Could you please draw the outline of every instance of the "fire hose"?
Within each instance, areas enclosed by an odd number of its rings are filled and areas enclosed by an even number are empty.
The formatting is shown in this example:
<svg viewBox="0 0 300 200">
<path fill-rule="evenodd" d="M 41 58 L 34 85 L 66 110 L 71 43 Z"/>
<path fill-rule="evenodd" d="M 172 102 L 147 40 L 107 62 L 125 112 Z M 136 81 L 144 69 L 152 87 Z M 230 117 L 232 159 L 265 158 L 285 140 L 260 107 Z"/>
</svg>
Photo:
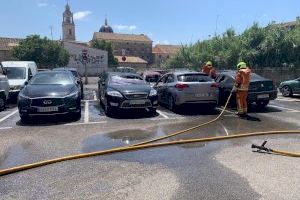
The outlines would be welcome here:
<svg viewBox="0 0 300 200">
<path fill-rule="evenodd" d="M 77 159 L 90 157 L 95 156 L 105 155 L 114 153 L 131 151 L 150 148 L 181 144 L 199 142 L 205 142 L 223 140 L 246 137 L 276 134 L 300 134 L 300 130 L 293 130 L 271 131 L 258 132 L 246 133 L 236 133 L 232 135 L 226 136 L 222 136 L 203 138 L 190 139 L 173 141 L 169 142 L 153 143 L 154 142 L 168 138 L 191 131 L 204 126 L 212 123 L 218 120 L 222 115 L 225 111 L 227 107 L 233 92 L 232 90 L 227 100 L 225 105 L 222 109 L 221 113 L 215 118 L 209 121 L 183 130 L 150 140 L 127 146 L 114 148 L 100 151 L 71 155 L 42 161 L 29 164 L 22 165 L 6 169 L 0 170 L 0 176 L 2 176 L 22 171 L 47 165 L 64 161 Z M 292 153 L 286 152 L 281 152 L 281 154 L 288 155 L 292 155 Z M 280 153 L 277 151 L 271 150 L 275 153 Z"/>
</svg>

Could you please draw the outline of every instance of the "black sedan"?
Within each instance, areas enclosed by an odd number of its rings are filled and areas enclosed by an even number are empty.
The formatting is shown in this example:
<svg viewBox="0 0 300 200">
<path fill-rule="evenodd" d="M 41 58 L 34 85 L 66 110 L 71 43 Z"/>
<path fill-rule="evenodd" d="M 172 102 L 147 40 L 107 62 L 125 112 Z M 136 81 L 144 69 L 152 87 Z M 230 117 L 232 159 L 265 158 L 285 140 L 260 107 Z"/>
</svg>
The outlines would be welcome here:
<svg viewBox="0 0 300 200">
<path fill-rule="evenodd" d="M 261 107 L 265 107 L 269 102 L 271 100 L 273 100 L 277 98 L 277 91 L 274 85 L 272 80 L 262 77 L 254 73 L 251 73 L 251 79 L 248 94 L 248 104 L 255 102 L 257 106 Z M 224 105 L 233 87 L 236 73 L 234 70 L 225 70 L 227 71 L 222 71 L 218 73 L 217 78 L 215 79 L 218 84 L 219 84 L 219 104 Z M 231 102 L 234 103 L 236 99 L 236 96 L 234 92 Z"/>
<path fill-rule="evenodd" d="M 156 90 L 151 88 L 138 74 L 130 73 L 106 72 L 101 75 L 98 83 L 98 87 L 100 102 L 103 105 L 106 115 L 110 115 L 117 110 L 124 109 L 148 109 L 152 114 L 156 113 L 156 109 L 158 105 L 158 99 Z"/>
<path fill-rule="evenodd" d="M 30 117 L 35 116 L 47 115 L 70 114 L 74 117 L 78 119 L 81 117 L 81 98 L 80 100 L 81 93 L 78 81 L 72 76 L 71 72 L 65 71 L 51 71 L 47 72 L 41 72 L 35 75 L 30 81 L 25 83 L 25 87 L 20 91 L 18 98 L 18 107 L 20 116 L 22 121 L 28 121 Z"/>
<path fill-rule="evenodd" d="M 82 77 L 79 74 L 77 69 L 76 68 L 62 67 L 60 68 L 54 68 L 53 71 L 70 71 L 72 74 L 76 79 L 79 83 L 81 90 L 81 99 L 83 99 L 84 98 L 83 85 Z"/>
</svg>

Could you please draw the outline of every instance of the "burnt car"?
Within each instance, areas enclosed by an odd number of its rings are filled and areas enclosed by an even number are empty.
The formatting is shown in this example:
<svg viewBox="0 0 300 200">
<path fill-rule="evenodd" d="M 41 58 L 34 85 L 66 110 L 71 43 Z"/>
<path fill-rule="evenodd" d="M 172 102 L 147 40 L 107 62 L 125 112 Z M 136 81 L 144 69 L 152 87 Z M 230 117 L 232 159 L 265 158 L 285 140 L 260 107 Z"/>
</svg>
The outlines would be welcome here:
<svg viewBox="0 0 300 200">
<path fill-rule="evenodd" d="M 157 83 L 157 82 L 162 76 L 159 72 L 153 71 L 145 71 L 142 75 L 143 79 L 152 86 L 156 83 Z"/>
<path fill-rule="evenodd" d="M 279 88 L 279 89 L 282 94 L 282 96 L 286 97 L 290 96 L 290 97 L 294 95 L 295 94 L 300 94 L 300 76 L 299 78 L 292 80 L 288 80 L 280 83 Z"/>
<path fill-rule="evenodd" d="M 167 105 L 170 110 L 174 110 L 179 106 L 185 104 L 202 104 L 213 109 L 217 105 L 219 92 L 218 87 L 214 80 L 210 78 L 207 74 L 199 72 L 185 71 L 176 71 L 169 73 L 165 74 L 154 86 L 158 93 L 158 97 L 159 103 Z"/>
<path fill-rule="evenodd" d="M 251 73 L 251 78 L 248 92 L 248 96 L 247 100 L 248 104 L 251 104 L 255 102 L 257 106 L 261 107 L 265 107 L 270 102 L 268 101 L 273 100 L 277 98 L 277 90 L 272 80 L 263 77 L 254 73 Z M 227 70 L 223 71 L 219 71 L 215 80 L 219 85 L 219 101 L 220 105 L 224 105 L 229 96 L 234 84 L 236 73 L 236 71 L 232 70 Z M 231 105 L 236 103 L 236 93 L 234 92 L 232 97 L 230 101 Z"/>
<path fill-rule="evenodd" d="M 53 115 L 70 114 L 78 120 L 81 116 L 81 103 L 80 94 L 81 92 L 78 86 L 78 81 L 72 76 L 71 72 L 65 71 L 51 71 L 47 72 L 40 72 L 33 76 L 31 80 L 25 83 L 25 87 L 21 90 L 18 96 L 18 108 L 21 120 L 27 122 L 31 117 L 36 116 L 44 116 Z"/>
<path fill-rule="evenodd" d="M 142 77 L 137 74 L 133 73 L 107 72 L 104 72 L 100 77 L 98 84 L 98 90 L 100 101 L 104 108 L 106 115 L 110 116 L 111 115 L 118 110 L 135 109 L 148 109 L 152 114 L 156 113 L 156 109 L 158 104 L 157 97 L 157 91 L 154 89 L 142 79 Z"/>
<path fill-rule="evenodd" d="M 76 79 L 79 83 L 80 88 L 81 92 L 81 99 L 85 98 L 84 97 L 83 87 L 83 83 L 82 78 L 78 72 L 79 71 L 75 68 L 63 67 L 59 68 L 54 68 L 53 71 L 70 71 L 72 74 Z"/>
</svg>

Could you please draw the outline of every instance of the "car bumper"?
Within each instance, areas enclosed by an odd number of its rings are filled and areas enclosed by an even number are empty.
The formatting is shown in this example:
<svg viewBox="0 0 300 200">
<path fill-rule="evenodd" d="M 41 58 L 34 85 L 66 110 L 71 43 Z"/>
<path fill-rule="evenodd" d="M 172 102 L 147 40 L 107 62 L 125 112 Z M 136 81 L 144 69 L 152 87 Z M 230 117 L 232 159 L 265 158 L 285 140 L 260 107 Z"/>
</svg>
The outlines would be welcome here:
<svg viewBox="0 0 300 200">
<path fill-rule="evenodd" d="M 158 97 L 156 96 L 149 97 L 146 99 L 128 99 L 117 97 L 108 96 L 106 97 L 108 106 L 112 108 L 125 109 L 134 109 L 153 108 L 157 108 L 158 104 Z"/>
<path fill-rule="evenodd" d="M 273 100 L 277 98 L 277 90 L 272 90 L 274 91 L 270 91 L 254 92 L 249 92 L 248 95 L 248 101 L 255 102 L 255 101 L 266 100 Z"/>
<path fill-rule="evenodd" d="M 218 102 L 218 92 L 214 93 L 209 94 L 209 96 L 205 97 L 196 97 L 195 94 L 177 94 L 175 98 L 176 98 L 175 103 L 176 105 L 189 104 L 217 104 Z"/>
</svg>

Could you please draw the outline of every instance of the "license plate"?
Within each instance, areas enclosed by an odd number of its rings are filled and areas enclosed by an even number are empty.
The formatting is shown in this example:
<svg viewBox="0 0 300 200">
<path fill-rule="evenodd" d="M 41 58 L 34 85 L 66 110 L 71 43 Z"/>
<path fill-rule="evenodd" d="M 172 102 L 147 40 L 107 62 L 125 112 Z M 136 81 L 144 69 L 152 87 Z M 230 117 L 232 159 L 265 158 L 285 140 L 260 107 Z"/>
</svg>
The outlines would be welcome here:
<svg viewBox="0 0 300 200">
<path fill-rule="evenodd" d="M 58 111 L 58 107 L 40 107 L 36 110 L 39 112 L 54 112 Z"/>
<path fill-rule="evenodd" d="M 264 99 L 269 98 L 269 94 L 259 94 L 261 95 L 257 95 L 257 99 Z"/>
<path fill-rule="evenodd" d="M 194 95 L 197 97 L 209 97 L 211 95 L 208 93 L 198 93 Z"/>
<path fill-rule="evenodd" d="M 132 100 L 128 103 L 131 105 L 134 105 L 145 104 L 145 100 Z"/>
</svg>

